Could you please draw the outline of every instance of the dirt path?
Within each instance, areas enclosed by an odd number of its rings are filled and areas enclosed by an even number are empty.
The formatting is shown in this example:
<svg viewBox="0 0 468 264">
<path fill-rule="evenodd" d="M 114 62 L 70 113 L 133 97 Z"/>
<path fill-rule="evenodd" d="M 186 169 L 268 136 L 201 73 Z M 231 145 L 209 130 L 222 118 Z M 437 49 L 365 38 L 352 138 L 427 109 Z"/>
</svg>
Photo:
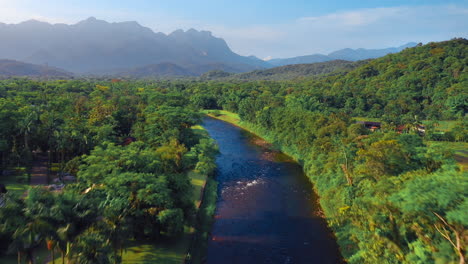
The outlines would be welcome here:
<svg viewBox="0 0 468 264">
<path fill-rule="evenodd" d="M 34 157 L 34 159 L 31 171 L 30 185 L 44 185 L 48 184 L 48 176 L 47 178 L 48 169 L 47 164 L 48 160 L 47 153 L 36 153 Z"/>
</svg>

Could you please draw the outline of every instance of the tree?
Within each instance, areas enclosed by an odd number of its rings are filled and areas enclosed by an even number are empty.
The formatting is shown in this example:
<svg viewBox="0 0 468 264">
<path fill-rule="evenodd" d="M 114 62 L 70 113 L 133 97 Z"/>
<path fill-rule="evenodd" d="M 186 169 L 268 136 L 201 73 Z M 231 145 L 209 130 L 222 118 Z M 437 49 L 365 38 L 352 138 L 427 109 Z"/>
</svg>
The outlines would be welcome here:
<svg viewBox="0 0 468 264">
<path fill-rule="evenodd" d="M 419 175 L 408 181 L 402 190 L 394 194 L 391 198 L 401 209 L 406 220 L 423 227 L 416 232 L 420 240 L 426 243 L 442 243 L 440 239 L 444 239 L 451 245 L 459 258 L 459 263 L 465 263 L 465 248 L 468 242 L 466 232 L 466 228 L 468 225 L 465 210 L 467 206 L 468 188 L 468 181 L 466 181 L 466 172 L 457 172 L 454 170 L 440 170 L 428 175 Z M 440 252 L 438 258 L 450 259 L 450 255 L 443 255 L 449 252 Z M 433 237 L 435 242 L 427 239 L 427 237 Z"/>
</svg>

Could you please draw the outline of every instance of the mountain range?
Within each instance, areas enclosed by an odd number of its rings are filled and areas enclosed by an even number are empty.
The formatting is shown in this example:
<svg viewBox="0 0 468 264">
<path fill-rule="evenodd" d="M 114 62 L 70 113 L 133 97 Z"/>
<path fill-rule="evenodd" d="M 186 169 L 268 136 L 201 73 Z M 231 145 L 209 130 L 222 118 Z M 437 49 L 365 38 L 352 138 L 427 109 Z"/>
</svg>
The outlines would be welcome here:
<svg viewBox="0 0 468 264">
<path fill-rule="evenodd" d="M 13 60 L 40 65 L 49 65 L 48 70 L 52 67 L 61 68 L 60 72 L 70 72 L 80 75 L 91 75 L 100 76 L 105 75 L 133 77 L 137 78 L 171 76 L 198 76 L 213 70 L 219 70 L 231 73 L 239 73 L 265 69 L 284 65 L 323 62 L 335 60 L 342 60 L 355 61 L 364 59 L 380 57 L 416 45 L 416 43 L 409 43 L 401 47 L 376 50 L 360 49 L 345 49 L 325 55 L 318 54 L 286 59 L 275 59 L 268 61 L 261 60 L 254 56 L 242 56 L 234 53 L 223 39 L 213 36 L 211 32 L 192 29 L 186 31 L 177 30 L 169 34 L 157 33 L 135 22 L 127 22 L 111 23 L 91 17 L 73 25 L 61 24 L 51 24 L 34 20 L 30 20 L 17 24 L 8 24 L 0 23 L 0 35 L 2 39 L 0 43 L 0 59 Z"/>
<path fill-rule="evenodd" d="M 106 73 L 116 72 L 120 70 L 163 63 L 171 63 L 186 67 L 204 67 L 210 70 L 214 70 L 209 65 L 223 65 L 235 72 L 241 72 L 268 67 L 267 63 L 258 59 L 238 55 L 231 50 L 223 39 L 214 37 L 210 32 L 191 29 L 187 31 L 177 30 L 170 34 L 157 33 L 134 22 L 109 23 L 92 17 L 73 25 L 53 24 L 32 20 L 16 24 L 0 24 L 0 35 L 3 39 L 0 43 L 0 58 L 11 59 L 38 64 L 47 64 L 77 73 L 91 73 L 95 72 Z"/>
<path fill-rule="evenodd" d="M 21 62 L 13 60 L 4 59 L 0 59 L 0 77 L 7 77 L 20 76 L 38 78 L 42 77 L 59 78 L 69 78 L 73 77 L 73 74 L 57 68 L 52 67 Z"/>
<path fill-rule="evenodd" d="M 365 48 L 353 49 L 347 48 L 333 52 L 327 55 L 321 54 L 317 54 L 281 59 L 273 59 L 268 61 L 268 63 L 274 66 L 281 66 L 295 64 L 302 64 L 323 62 L 337 60 L 355 61 L 382 57 L 388 54 L 393 53 L 397 53 L 407 48 L 413 47 L 419 44 L 412 42 L 406 44 L 399 47 L 395 47 L 382 49 L 363 49 Z"/>
</svg>

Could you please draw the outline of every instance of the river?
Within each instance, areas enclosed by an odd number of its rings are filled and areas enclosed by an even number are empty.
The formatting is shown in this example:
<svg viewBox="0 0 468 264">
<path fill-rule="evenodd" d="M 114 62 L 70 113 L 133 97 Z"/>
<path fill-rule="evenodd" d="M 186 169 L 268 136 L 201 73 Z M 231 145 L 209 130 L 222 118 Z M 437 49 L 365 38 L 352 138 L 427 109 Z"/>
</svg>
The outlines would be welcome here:
<svg viewBox="0 0 468 264">
<path fill-rule="evenodd" d="M 203 125 L 218 144 L 221 152 L 217 159 L 218 199 L 214 222 L 208 246 L 207 263 L 212 264 L 238 263 L 242 264 L 255 263 L 285 263 L 329 264 L 342 263 L 338 247 L 331 232 L 322 218 L 315 193 L 311 184 L 298 164 L 282 153 L 272 150 L 264 141 L 252 134 L 228 123 L 212 118 L 206 118 Z"/>
</svg>

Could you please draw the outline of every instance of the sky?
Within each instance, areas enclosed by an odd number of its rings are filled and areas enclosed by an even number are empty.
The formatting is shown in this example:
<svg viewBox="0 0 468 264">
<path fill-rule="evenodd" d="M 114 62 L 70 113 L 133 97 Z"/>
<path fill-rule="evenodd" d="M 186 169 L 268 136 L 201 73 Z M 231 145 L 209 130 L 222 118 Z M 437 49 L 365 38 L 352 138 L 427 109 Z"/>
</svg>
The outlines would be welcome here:
<svg viewBox="0 0 468 264">
<path fill-rule="evenodd" d="M 53 23 L 62 23 L 73 24 L 92 16 L 110 22 L 136 21 L 156 32 L 169 33 L 178 29 L 210 30 L 214 36 L 223 38 L 234 52 L 244 55 L 254 55 L 262 59 L 282 58 L 320 53 L 326 54 L 342 48 L 382 48 L 399 46 L 411 42 L 426 42 L 447 40 L 456 37 L 468 38 L 468 0 L 328 0 L 324 1 L 309 0 L 173 0 L 0 0 L 0 23 L 17 23 L 32 19 Z"/>
</svg>

